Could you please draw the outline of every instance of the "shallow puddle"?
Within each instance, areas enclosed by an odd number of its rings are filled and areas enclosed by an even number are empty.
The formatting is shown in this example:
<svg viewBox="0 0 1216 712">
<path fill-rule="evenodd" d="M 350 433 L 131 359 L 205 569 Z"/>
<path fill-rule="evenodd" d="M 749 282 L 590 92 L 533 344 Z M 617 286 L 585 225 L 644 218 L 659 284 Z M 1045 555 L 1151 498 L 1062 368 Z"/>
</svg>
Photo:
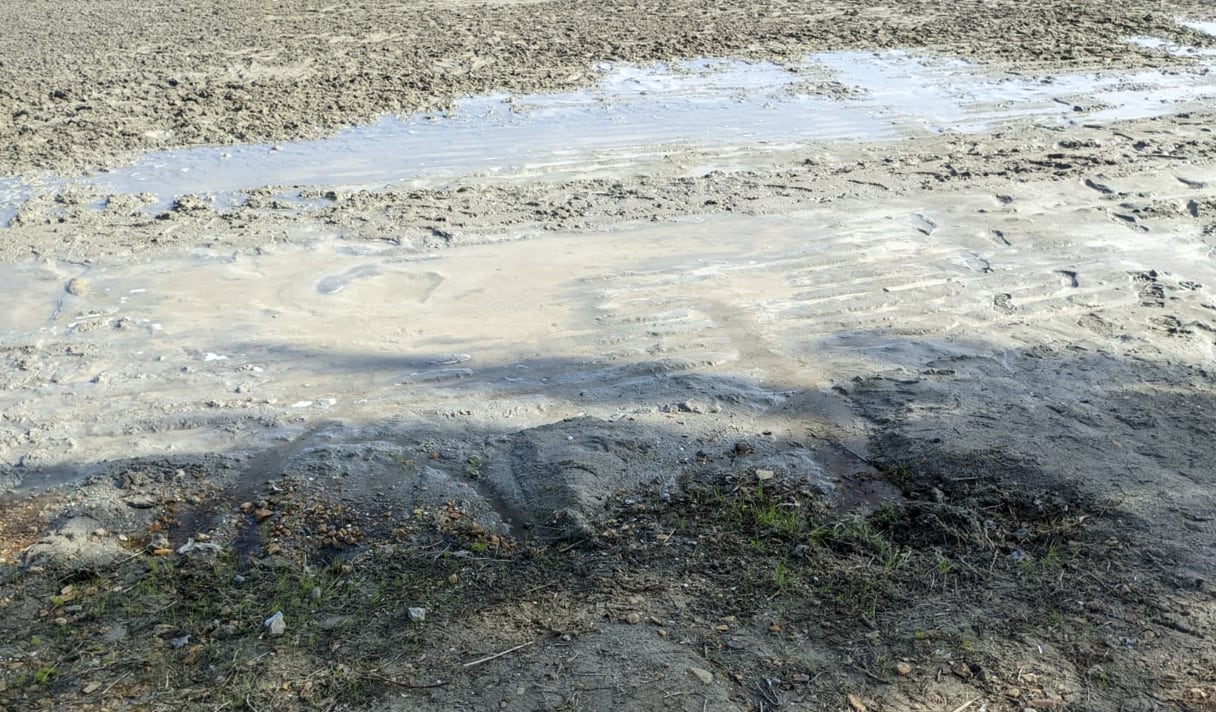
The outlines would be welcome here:
<svg viewBox="0 0 1216 712">
<path fill-rule="evenodd" d="M 983 132 L 1020 117 L 1055 124 L 1073 121 L 1102 122 L 1165 115 L 1191 103 L 1216 98 L 1216 75 L 1208 64 L 1187 69 L 1036 76 L 995 75 L 981 66 L 954 59 L 922 57 L 899 51 L 826 53 L 786 65 L 705 59 L 670 65 L 600 65 L 596 86 L 580 91 L 523 96 L 495 95 L 464 99 L 446 114 L 390 117 L 319 140 L 267 145 L 195 148 L 147 154 L 130 165 L 74 182 L 109 194 L 149 193 L 156 199 L 151 211 L 165 210 L 176 196 L 201 195 L 219 209 L 242 203 L 244 191 L 271 186 L 373 189 L 393 185 L 434 185 L 467 176 L 519 178 L 591 175 L 633 166 L 684 149 L 719 151 L 791 149 L 826 141 L 878 141 L 929 132 Z M 14 179 L 0 180 L 0 223 L 5 225 L 34 189 Z M 1138 46 L 1199 57 L 1210 52 L 1177 47 L 1152 38 L 1133 38 Z M 47 177 L 36 190 L 56 191 L 73 182 Z M 277 200 L 297 200 L 298 193 L 278 191 Z"/>
</svg>

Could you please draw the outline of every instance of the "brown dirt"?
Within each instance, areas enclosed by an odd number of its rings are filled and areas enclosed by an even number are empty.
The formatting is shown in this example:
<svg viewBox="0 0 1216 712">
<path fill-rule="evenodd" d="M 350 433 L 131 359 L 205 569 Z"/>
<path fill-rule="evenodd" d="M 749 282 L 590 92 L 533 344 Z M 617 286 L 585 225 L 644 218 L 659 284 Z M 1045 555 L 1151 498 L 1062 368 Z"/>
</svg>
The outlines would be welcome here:
<svg viewBox="0 0 1216 712">
<path fill-rule="evenodd" d="M 1211 709 L 1216 661 L 1206 640 L 1214 631 L 1209 591 L 1168 582 L 1166 562 L 1121 538 L 1126 515 L 1112 505 L 1063 492 L 1012 491 L 983 476 L 936 480 L 899 467 L 881 474 L 896 498 L 856 511 L 834 510 L 806 484 L 749 470 L 740 455 L 738 475 L 686 481 L 670 500 L 657 489 L 617 493 L 594 537 L 572 541 L 516 541 L 480 530 L 455 503 L 410 512 L 354 511 L 305 482 L 283 477 L 251 506 L 221 499 L 196 503 L 222 525 L 193 531 L 222 551 L 161 552 L 156 538 L 182 522 L 183 506 L 168 501 L 149 511 L 150 524 L 126 538 L 131 554 L 105 570 L 71 573 L 7 569 L 3 585 L 5 660 L 0 696 L 5 709 L 454 709 L 810 709 L 941 710 L 980 700 L 992 710 L 1154 708 Z M 273 638 L 261 621 L 275 611 L 283 611 L 288 631 Z M 409 620 L 409 606 L 427 608 L 424 621 Z"/>
<path fill-rule="evenodd" d="M 1204 7 L 1182 2 L 1003 0 L 996 2 L 796 2 L 777 0 L 728 5 L 701 0 L 654 3 L 581 1 L 554 3 L 405 3 L 375 0 L 343 5 L 320 2 L 180 2 L 167 7 L 125 0 L 64 4 L 48 0 L 34 0 L 0 7 L 0 24 L 7 28 L 0 40 L 0 94 L 8 114 L 0 124 L 0 174 L 42 170 L 68 171 L 109 165 L 132 152 L 172 146 L 273 141 L 315 135 L 383 114 L 433 108 L 464 95 L 498 89 L 523 92 L 577 86 L 595 63 L 606 60 L 645 61 L 701 56 L 800 57 L 815 50 L 849 48 L 917 48 L 971 57 L 1011 61 L 1031 71 L 1052 67 L 1160 63 L 1162 57 L 1127 50 L 1125 36 L 1149 34 L 1206 47 L 1212 39 L 1177 26 L 1173 17 Z"/>
</svg>

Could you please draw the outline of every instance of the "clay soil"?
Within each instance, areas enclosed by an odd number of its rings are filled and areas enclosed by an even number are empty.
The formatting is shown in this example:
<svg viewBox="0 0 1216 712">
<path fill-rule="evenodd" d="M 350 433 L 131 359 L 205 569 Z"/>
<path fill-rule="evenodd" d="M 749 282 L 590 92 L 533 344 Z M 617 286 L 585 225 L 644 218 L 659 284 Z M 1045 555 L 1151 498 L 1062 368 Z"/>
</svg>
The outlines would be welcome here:
<svg viewBox="0 0 1216 712">
<path fill-rule="evenodd" d="M 98 195 L 74 182 L 24 199 L 0 243 L 0 710 L 926 710 L 1216 710 L 1216 372 L 1216 111 L 1200 102 L 1159 116 L 1088 122 L 1093 106 L 1077 96 L 1074 122 L 1009 121 L 983 133 L 915 132 L 884 142 L 835 142 L 722 156 L 669 147 L 585 174 L 479 177 L 373 190 L 297 185 L 305 204 L 276 205 L 269 185 L 228 208 L 187 195 L 152 213 L 147 195 Z M 1135 35 L 1208 50 L 1216 40 L 1177 21 L 1216 21 L 1207 3 L 1178 1 L 805 2 L 237 1 L 32 0 L 0 6 L 0 174 L 31 182 L 116 168 L 149 149 L 298 140 L 487 92 L 527 93 L 589 86 L 599 63 L 718 57 L 783 62 L 827 50 L 895 50 L 972 60 L 997 77 L 1133 70 L 1194 71 L 1194 59 L 1127 43 Z"/>
</svg>

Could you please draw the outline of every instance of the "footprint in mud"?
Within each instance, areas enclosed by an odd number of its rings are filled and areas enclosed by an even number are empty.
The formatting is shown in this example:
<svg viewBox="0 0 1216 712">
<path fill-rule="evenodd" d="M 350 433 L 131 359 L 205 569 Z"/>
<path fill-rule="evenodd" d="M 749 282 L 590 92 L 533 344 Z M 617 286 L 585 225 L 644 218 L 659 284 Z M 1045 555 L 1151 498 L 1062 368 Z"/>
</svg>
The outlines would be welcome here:
<svg viewBox="0 0 1216 712">
<path fill-rule="evenodd" d="M 1165 306 L 1165 293 L 1164 286 L 1158 281 L 1159 273 L 1155 270 L 1130 272 L 1133 283 L 1137 288 L 1141 306 L 1161 308 Z"/>
<path fill-rule="evenodd" d="M 963 255 L 964 261 L 968 268 L 978 272 L 989 273 L 993 271 L 989 260 L 974 252 L 968 252 Z"/>
<path fill-rule="evenodd" d="M 1147 226 L 1140 224 L 1136 217 L 1127 214 L 1108 211 L 1108 215 L 1114 220 L 1131 229 L 1144 233 L 1151 232 Z"/>
<path fill-rule="evenodd" d="M 1154 317 L 1149 320 L 1151 327 L 1155 330 L 1162 332 L 1171 336 L 1185 336 L 1192 335 L 1194 332 L 1185 325 L 1176 317 L 1169 315 Z"/>
<path fill-rule="evenodd" d="M 910 221 L 913 226 L 918 231 L 927 236 L 933 235 L 937 228 L 937 223 L 930 219 L 926 218 L 923 214 L 916 213 L 910 216 Z"/>
<path fill-rule="evenodd" d="M 341 274 L 324 277 L 316 284 L 317 293 L 328 295 L 340 292 L 350 283 L 358 279 L 382 275 L 382 271 L 377 265 L 361 265 L 350 269 Z"/>
<path fill-rule="evenodd" d="M 403 272 L 392 275 L 392 287 L 396 296 L 404 301 L 410 300 L 422 303 L 427 301 L 444 280 L 443 276 L 434 272 L 429 272 L 420 274 Z M 353 282 L 386 274 L 385 270 L 377 265 L 359 265 L 340 274 L 326 276 L 317 282 L 316 287 L 317 292 L 324 295 L 333 295 L 342 291 Z"/>
<path fill-rule="evenodd" d="M 1078 325 L 1086 329 L 1099 336 L 1110 338 L 1114 338 L 1118 333 L 1118 329 L 1112 324 L 1094 313 L 1087 313 L 1078 320 Z"/>
<path fill-rule="evenodd" d="M 460 379 L 472 376 L 475 372 L 471 369 L 466 367 L 456 367 L 456 365 L 468 362 L 473 358 L 468 354 L 460 353 L 442 353 L 427 357 L 409 360 L 405 363 L 417 370 L 403 377 L 396 385 L 401 385 L 427 383 L 434 383 Z"/>
</svg>

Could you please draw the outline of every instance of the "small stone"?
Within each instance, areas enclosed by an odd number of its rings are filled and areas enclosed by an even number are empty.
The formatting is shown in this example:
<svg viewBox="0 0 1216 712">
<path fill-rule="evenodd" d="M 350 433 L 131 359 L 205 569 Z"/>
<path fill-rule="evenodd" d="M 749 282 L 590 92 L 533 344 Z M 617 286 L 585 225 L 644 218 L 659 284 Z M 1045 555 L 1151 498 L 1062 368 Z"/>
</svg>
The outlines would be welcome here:
<svg viewBox="0 0 1216 712">
<path fill-rule="evenodd" d="M 170 639 L 169 643 L 172 648 L 179 649 L 189 644 L 190 640 L 190 636 L 188 634 Z"/>
<path fill-rule="evenodd" d="M 269 637 L 278 637 L 284 635 L 286 631 L 286 625 L 281 610 L 265 620 L 263 625 L 267 630 Z"/>
<path fill-rule="evenodd" d="M 714 677 L 712 673 L 701 668 L 689 666 L 688 670 L 702 682 L 707 685 L 713 683 Z"/>
<path fill-rule="evenodd" d="M 758 469 L 754 471 L 758 481 L 766 481 L 771 480 L 775 477 L 775 473 L 773 470 L 765 469 Z"/>
<path fill-rule="evenodd" d="M 952 667 L 952 672 L 959 677 L 963 679 L 969 679 L 972 675 L 971 668 L 965 663 L 960 662 Z"/>
<path fill-rule="evenodd" d="M 148 509 L 156 506 L 157 502 L 156 498 L 151 495 L 133 495 L 128 497 L 123 501 L 130 507 L 138 509 Z"/>
<path fill-rule="evenodd" d="M 426 609 L 422 607 L 409 607 L 407 610 L 408 619 L 412 622 L 419 623 L 425 621 Z"/>
<path fill-rule="evenodd" d="M 641 623 L 642 620 L 641 615 L 635 612 L 630 612 L 626 617 L 626 621 L 630 624 L 635 625 Z"/>
<path fill-rule="evenodd" d="M 241 504 L 239 508 L 242 513 L 248 514 L 254 510 L 254 506 L 252 502 L 246 501 Z"/>
<path fill-rule="evenodd" d="M 271 517 L 275 513 L 271 510 L 266 508 L 259 508 L 253 512 L 254 520 L 259 523 Z"/>
<path fill-rule="evenodd" d="M 84 296 L 89 292 L 90 280 L 84 277 L 77 277 L 68 281 L 65 287 L 66 292 L 74 296 Z"/>
<path fill-rule="evenodd" d="M 95 681 L 89 683 L 82 689 L 82 693 L 86 695 L 90 694 L 101 688 L 101 684 Z"/>
<path fill-rule="evenodd" d="M 456 573 L 452 573 L 447 580 L 449 584 L 455 584 L 459 581 L 459 577 Z"/>
<path fill-rule="evenodd" d="M 860 698 L 853 694 L 848 694 L 847 699 L 849 706 L 856 712 L 866 712 L 867 708 Z"/>
<path fill-rule="evenodd" d="M 911 664 L 903 661 L 896 663 L 894 667 L 896 674 L 902 677 L 906 677 L 912 674 L 913 668 Z"/>
<path fill-rule="evenodd" d="M 1005 689 L 1003 694 L 1007 697 L 1013 699 L 1018 699 L 1021 695 L 1021 689 L 1010 687 Z"/>
</svg>

